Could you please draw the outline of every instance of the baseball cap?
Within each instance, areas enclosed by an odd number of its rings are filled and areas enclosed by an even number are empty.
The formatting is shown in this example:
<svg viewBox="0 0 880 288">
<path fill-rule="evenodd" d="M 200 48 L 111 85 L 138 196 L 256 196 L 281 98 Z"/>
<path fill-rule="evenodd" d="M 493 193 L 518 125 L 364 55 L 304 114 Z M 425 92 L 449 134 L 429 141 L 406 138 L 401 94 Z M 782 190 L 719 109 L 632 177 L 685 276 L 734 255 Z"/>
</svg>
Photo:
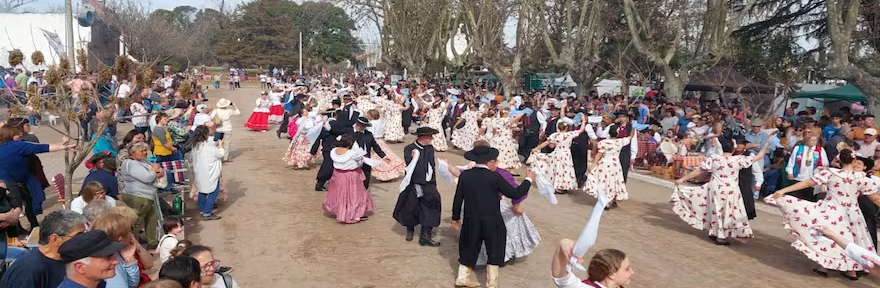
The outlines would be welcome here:
<svg viewBox="0 0 880 288">
<path fill-rule="evenodd" d="M 59 248 L 59 252 L 64 263 L 70 263 L 82 259 L 90 257 L 108 257 L 117 253 L 123 249 L 124 245 L 119 242 L 112 241 L 104 231 L 97 230 L 93 230 L 84 233 L 78 234 L 62 244 Z"/>
<path fill-rule="evenodd" d="M 873 128 L 866 128 L 864 132 L 865 135 L 877 135 L 877 130 Z"/>
</svg>

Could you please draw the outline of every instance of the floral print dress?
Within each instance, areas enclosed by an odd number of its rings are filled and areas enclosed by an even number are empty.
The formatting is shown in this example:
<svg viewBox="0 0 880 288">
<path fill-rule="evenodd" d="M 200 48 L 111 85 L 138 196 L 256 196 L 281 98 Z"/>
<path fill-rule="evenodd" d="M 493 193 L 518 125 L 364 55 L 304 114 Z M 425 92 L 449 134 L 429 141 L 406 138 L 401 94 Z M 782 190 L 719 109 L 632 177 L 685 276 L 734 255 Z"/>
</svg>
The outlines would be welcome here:
<svg viewBox="0 0 880 288">
<path fill-rule="evenodd" d="M 536 170 L 544 175 L 548 175 L 548 180 L 552 182 L 554 189 L 560 191 L 573 190 L 578 187 L 575 175 L 572 156 L 570 147 L 573 139 L 580 134 L 579 130 L 564 132 L 557 132 L 552 134 L 548 137 L 548 141 L 555 145 L 553 152 L 547 153 L 534 152 L 529 158 L 532 168 Z"/>
<path fill-rule="evenodd" d="M 442 152 L 446 151 L 448 148 L 442 126 L 443 117 L 446 111 L 446 105 L 441 104 L 440 107 L 430 109 L 427 113 L 427 121 L 426 126 L 435 129 L 441 133 L 434 134 L 432 139 L 431 144 L 434 147 L 435 151 Z"/>
<path fill-rule="evenodd" d="M 519 160 L 517 152 L 518 148 L 518 144 L 513 137 L 513 133 L 512 126 L 506 118 L 497 117 L 494 124 L 494 127 L 496 131 L 495 136 L 491 142 L 491 146 L 499 150 L 499 154 L 497 163 L 498 167 L 509 170 L 520 168 L 522 164 Z"/>
<path fill-rule="evenodd" d="M 687 186 L 679 185 L 669 200 L 673 212 L 695 229 L 703 230 L 709 229 L 709 236 L 716 237 L 720 240 L 730 238 L 754 238 L 753 232 L 749 224 L 738 180 L 740 170 L 751 166 L 753 162 L 751 156 L 731 156 L 729 157 L 714 157 L 706 159 L 699 167 L 703 170 L 711 172 L 711 177 L 709 182 L 701 186 Z"/>
<path fill-rule="evenodd" d="M 603 186 L 605 192 L 612 201 L 622 201 L 628 199 L 628 195 L 625 182 L 622 175 L 622 167 L 620 161 L 620 153 L 623 148 L 631 143 L 631 138 L 627 137 L 626 138 L 610 139 L 601 140 L 598 144 L 598 149 L 603 155 L 587 176 L 587 181 L 583 188 L 586 193 L 598 198 L 598 189 Z"/>
<path fill-rule="evenodd" d="M 813 176 L 812 180 L 825 189 L 827 197 L 817 202 L 812 202 L 800 199 L 793 196 L 786 196 L 773 200 L 772 195 L 765 198 L 766 202 L 777 205 L 783 214 L 784 228 L 789 232 L 795 240 L 791 245 L 824 268 L 839 271 L 863 271 L 863 267 L 855 261 L 846 256 L 845 249 L 833 242 L 827 242 L 819 241 L 810 235 L 810 231 L 813 227 L 820 225 L 837 232 L 846 241 L 864 247 L 873 253 L 875 250 L 870 233 L 875 231 L 869 231 L 857 200 L 860 195 L 869 195 L 877 193 L 877 179 L 868 178 L 864 172 L 849 171 L 833 168 L 819 168 Z"/>
<path fill-rule="evenodd" d="M 462 112 L 460 119 L 464 119 L 464 125 L 462 128 L 453 130 L 451 141 L 454 146 L 465 151 L 469 151 L 473 149 L 473 145 L 477 138 L 479 126 L 476 122 L 481 112 L 473 110 L 468 111 Z"/>
<path fill-rule="evenodd" d="M 403 111 L 401 110 L 402 106 L 396 102 L 391 100 L 382 100 L 380 104 L 382 108 L 382 117 L 386 126 L 385 127 L 385 133 L 384 137 L 387 142 L 402 142 L 405 135 L 402 124 L 402 115 Z"/>
</svg>

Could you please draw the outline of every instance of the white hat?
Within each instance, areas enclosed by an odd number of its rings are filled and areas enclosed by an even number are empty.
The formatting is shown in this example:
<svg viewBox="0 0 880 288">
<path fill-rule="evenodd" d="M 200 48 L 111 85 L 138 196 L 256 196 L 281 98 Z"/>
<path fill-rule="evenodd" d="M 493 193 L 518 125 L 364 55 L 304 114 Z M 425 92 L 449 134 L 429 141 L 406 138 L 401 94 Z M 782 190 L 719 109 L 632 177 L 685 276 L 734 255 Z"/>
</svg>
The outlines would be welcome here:
<svg viewBox="0 0 880 288">
<path fill-rule="evenodd" d="M 877 130 L 873 128 L 866 128 L 864 132 L 865 135 L 877 135 Z"/>
<path fill-rule="evenodd" d="M 200 104 L 196 107 L 196 111 L 198 112 L 202 112 L 209 107 L 205 104 Z"/>
<path fill-rule="evenodd" d="M 460 95 L 461 91 L 457 89 L 453 88 L 448 88 L 450 89 L 445 90 L 449 93 L 453 95 Z"/>
<path fill-rule="evenodd" d="M 219 108 L 225 108 L 231 105 L 231 101 L 228 100 L 224 98 L 222 98 L 217 102 L 216 107 Z"/>
</svg>

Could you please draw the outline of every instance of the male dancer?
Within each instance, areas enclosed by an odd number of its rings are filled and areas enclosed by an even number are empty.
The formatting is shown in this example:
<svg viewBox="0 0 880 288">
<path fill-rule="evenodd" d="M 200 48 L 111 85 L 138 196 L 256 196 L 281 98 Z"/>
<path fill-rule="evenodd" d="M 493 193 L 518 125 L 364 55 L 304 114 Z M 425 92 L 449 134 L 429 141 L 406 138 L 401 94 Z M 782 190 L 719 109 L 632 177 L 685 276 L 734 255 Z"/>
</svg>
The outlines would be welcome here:
<svg viewBox="0 0 880 288">
<path fill-rule="evenodd" d="M 760 187 L 763 182 L 763 172 L 760 168 L 759 164 L 755 163 L 746 168 L 740 169 L 738 180 L 748 220 L 752 220 L 757 216 L 756 212 L 754 192 L 756 187 Z M 746 149 L 749 143 L 745 136 L 739 135 L 734 138 L 736 146 L 734 151 L 734 155 L 749 156 L 755 155 L 750 151 Z"/>
<path fill-rule="evenodd" d="M 629 115 L 626 111 L 620 111 L 615 113 L 617 117 L 615 124 L 612 124 L 609 129 L 616 129 L 618 132 L 618 137 L 622 138 L 629 137 L 630 133 L 638 133 L 633 130 Z M 624 182 L 626 183 L 628 177 L 628 173 L 631 166 L 632 150 L 632 145 L 631 143 L 622 148 L 619 158 L 621 165 Z M 637 141 L 637 137 L 633 137 L 633 142 Z"/>
<path fill-rule="evenodd" d="M 366 157 L 370 157 L 372 151 L 375 151 L 378 156 L 382 158 L 386 158 L 386 154 L 380 147 L 377 143 L 372 133 L 372 132 L 364 130 L 372 125 L 366 117 L 359 117 L 354 127 L 354 139 L 358 146 L 366 152 Z M 369 188 L 372 167 L 368 165 L 360 165 L 365 177 L 364 184 L 365 188 Z"/>
<path fill-rule="evenodd" d="M 441 198 L 436 186 L 436 160 L 434 154 L 434 148 L 430 144 L 434 135 L 441 131 L 427 127 L 419 127 L 413 134 L 417 136 L 416 142 L 406 146 L 404 150 L 404 158 L 407 165 L 406 174 L 400 185 L 400 192 L 398 200 L 393 212 L 393 217 L 402 225 L 406 227 L 406 241 L 412 241 L 416 225 L 421 225 L 419 244 L 423 246 L 437 247 L 441 244 L 432 240 L 432 229 L 440 225 L 441 207 Z"/>
<path fill-rule="evenodd" d="M 284 112 L 283 119 L 276 132 L 276 136 L 280 139 L 282 133 L 287 133 L 288 125 L 291 116 L 298 116 L 303 108 L 305 107 L 304 99 L 307 99 L 305 94 L 293 94 L 293 92 L 288 92 L 292 94 L 289 100 L 285 103 L 284 108 Z"/>
<path fill-rule="evenodd" d="M 520 198 L 527 194 L 535 174 L 529 170 L 526 178 L 519 187 L 514 188 L 498 173 L 494 171 L 497 167 L 498 150 L 487 146 L 477 146 L 464 154 L 466 159 L 477 163 L 473 168 L 461 172 L 454 197 L 452 218 L 454 227 L 461 230 L 459 242 L 459 264 L 458 275 L 454 285 L 461 287 L 479 287 L 479 283 L 470 281 L 469 276 L 475 266 L 483 244 L 485 243 L 487 254 L 487 288 L 497 287 L 498 267 L 504 264 L 506 241 L 506 227 L 500 211 L 499 193 L 511 199 Z M 461 220 L 462 202 L 466 202 L 463 226 Z"/>
<path fill-rule="evenodd" d="M 543 132 L 543 139 L 538 142 L 543 141 L 550 137 L 552 134 L 557 132 L 557 125 L 560 118 L 560 108 L 554 105 L 550 105 L 549 109 L 550 115 L 546 120 L 546 125 Z M 554 149 L 547 146 L 542 149 L 541 153 L 551 153 Z"/>
<path fill-rule="evenodd" d="M 321 131 L 317 139 L 311 148 L 311 154 L 316 155 L 320 146 L 322 150 L 323 161 L 318 171 L 316 178 L 316 182 L 315 191 L 326 191 L 325 183 L 332 177 L 333 169 L 333 161 L 330 154 L 332 149 L 335 148 L 336 140 L 337 137 L 345 133 L 345 131 L 336 119 L 333 119 L 334 115 L 338 116 L 335 109 L 331 109 L 324 112 L 324 115 L 329 117 L 324 127 Z"/>
<path fill-rule="evenodd" d="M 359 111 L 357 111 L 355 103 L 350 95 L 346 93 L 342 98 L 343 106 L 339 113 L 337 120 L 342 128 L 348 133 L 353 133 L 354 128 L 353 127 L 357 120 L 361 116 Z"/>
<path fill-rule="evenodd" d="M 519 154 L 523 159 L 521 160 L 525 163 L 530 155 L 530 151 L 539 145 L 539 137 L 541 126 L 538 116 L 538 112 L 533 110 L 533 106 L 532 102 L 525 102 L 522 106 L 522 111 L 520 112 L 526 114 L 519 119 L 522 123 L 523 130 L 520 135 L 519 148 Z"/>
</svg>

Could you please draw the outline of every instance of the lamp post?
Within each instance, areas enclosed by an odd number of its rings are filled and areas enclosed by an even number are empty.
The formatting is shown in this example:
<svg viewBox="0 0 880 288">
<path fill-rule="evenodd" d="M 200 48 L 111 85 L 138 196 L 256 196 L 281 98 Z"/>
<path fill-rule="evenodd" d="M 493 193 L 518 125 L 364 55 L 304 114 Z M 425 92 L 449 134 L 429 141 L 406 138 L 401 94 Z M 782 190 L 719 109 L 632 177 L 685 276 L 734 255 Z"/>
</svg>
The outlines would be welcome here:
<svg viewBox="0 0 880 288">
<path fill-rule="evenodd" d="M 67 57 L 70 64 L 72 74 L 76 74 L 76 68 L 74 47 L 73 26 L 73 15 L 72 0 L 65 0 L 65 25 L 66 35 Z"/>
</svg>

